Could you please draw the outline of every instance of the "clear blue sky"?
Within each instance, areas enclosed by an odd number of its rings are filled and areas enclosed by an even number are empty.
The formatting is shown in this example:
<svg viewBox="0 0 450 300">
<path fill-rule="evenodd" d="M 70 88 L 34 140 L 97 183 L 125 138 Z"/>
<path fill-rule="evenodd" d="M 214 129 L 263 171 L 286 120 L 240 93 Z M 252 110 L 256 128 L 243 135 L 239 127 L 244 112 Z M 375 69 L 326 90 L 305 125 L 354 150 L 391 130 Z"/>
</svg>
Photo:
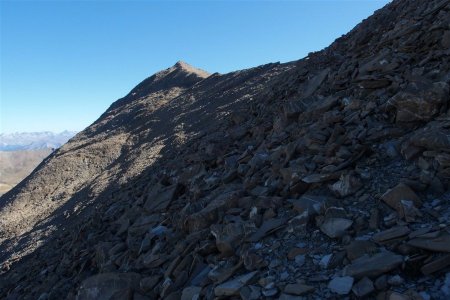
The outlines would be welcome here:
<svg viewBox="0 0 450 300">
<path fill-rule="evenodd" d="M 389 1 L 385 0 L 333 1 L 105 1 L 1 1 L 1 79 L 0 132 L 82 130 L 98 118 L 112 102 L 123 96 L 144 78 L 181 60 L 211 72 L 226 72 L 276 61 L 285 62 L 302 58 L 309 52 L 322 49 Z"/>
</svg>

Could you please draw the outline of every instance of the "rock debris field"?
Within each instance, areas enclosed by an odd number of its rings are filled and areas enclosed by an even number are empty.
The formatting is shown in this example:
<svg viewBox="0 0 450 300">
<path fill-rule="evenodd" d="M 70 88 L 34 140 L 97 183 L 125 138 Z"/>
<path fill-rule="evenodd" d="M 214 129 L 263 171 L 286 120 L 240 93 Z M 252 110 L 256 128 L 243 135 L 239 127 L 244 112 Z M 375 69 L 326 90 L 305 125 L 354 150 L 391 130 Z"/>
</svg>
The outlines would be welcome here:
<svg viewBox="0 0 450 300">
<path fill-rule="evenodd" d="M 117 101 L 93 124 L 52 154 L 34 173 L 0 199 L 0 299 L 183 299 L 374 299 L 407 300 L 450 299 L 450 0 L 394 0 L 326 48 L 295 62 L 270 64 L 226 74 L 210 74 L 181 62 L 144 80 L 125 97 Z"/>
</svg>

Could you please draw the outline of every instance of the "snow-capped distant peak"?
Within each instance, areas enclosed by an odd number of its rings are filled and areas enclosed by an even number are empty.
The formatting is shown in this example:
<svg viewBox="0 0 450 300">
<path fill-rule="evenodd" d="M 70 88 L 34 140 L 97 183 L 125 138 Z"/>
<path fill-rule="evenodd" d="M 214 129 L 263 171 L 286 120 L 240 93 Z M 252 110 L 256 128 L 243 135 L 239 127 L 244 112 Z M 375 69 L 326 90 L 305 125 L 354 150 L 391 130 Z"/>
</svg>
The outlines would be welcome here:
<svg viewBox="0 0 450 300">
<path fill-rule="evenodd" d="M 60 133 L 56 133 L 48 131 L 42 132 L 27 132 L 5 133 L 0 133 L 0 151 L 32 150 L 50 148 L 58 148 L 65 143 L 78 132 L 68 131 L 66 130 Z"/>
</svg>

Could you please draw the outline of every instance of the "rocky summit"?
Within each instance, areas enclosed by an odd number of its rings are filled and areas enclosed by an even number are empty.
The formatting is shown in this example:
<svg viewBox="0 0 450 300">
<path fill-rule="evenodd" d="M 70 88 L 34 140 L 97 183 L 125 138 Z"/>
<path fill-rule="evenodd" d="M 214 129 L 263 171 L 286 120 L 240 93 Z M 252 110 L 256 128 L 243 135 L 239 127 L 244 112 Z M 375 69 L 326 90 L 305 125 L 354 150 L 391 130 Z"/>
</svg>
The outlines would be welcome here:
<svg viewBox="0 0 450 300">
<path fill-rule="evenodd" d="M 210 74 L 181 62 L 146 79 L 123 98 L 115 102 L 97 121 L 50 155 L 31 175 L 0 199 L 0 299 L 80 299 L 333 299 L 450 299 L 450 0 L 394 0 L 326 48 L 295 62 L 270 64 L 226 74 Z"/>
</svg>

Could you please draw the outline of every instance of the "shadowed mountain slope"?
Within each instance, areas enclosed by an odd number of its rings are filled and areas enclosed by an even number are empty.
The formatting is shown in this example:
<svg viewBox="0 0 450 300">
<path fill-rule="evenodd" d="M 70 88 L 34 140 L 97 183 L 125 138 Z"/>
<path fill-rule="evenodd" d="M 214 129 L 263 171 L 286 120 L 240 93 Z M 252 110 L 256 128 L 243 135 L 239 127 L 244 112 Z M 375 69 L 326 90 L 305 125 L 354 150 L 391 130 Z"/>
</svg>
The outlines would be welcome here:
<svg viewBox="0 0 450 300">
<path fill-rule="evenodd" d="M 9 299 L 188 299 L 205 298 L 280 299 L 348 297 L 378 297 L 382 299 L 443 299 L 448 296 L 449 267 L 450 173 L 450 93 L 450 1 L 396 0 L 383 8 L 325 49 L 296 62 L 270 64 L 226 74 L 209 74 L 181 62 L 144 80 L 125 97 L 117 101 L 94 123 L 50 156 L 28 178 L 0 199 L 0 244 L 2 267 L 0 297 Z"/>
<path fill-rule="evenodd" d="M 252 81 L 246 82 L 250 78 L 262 85 L 271 78 L 266 73 L 271 67 L 262 67 L 221 76 L 217 74 L 206 80 L 207 73 L 189 66 L 185 63 L 179 62 L 172 67 L 155 74 L 138 85 L 130 94 L 114 103 L 96 122 L 55 152 L 15 189 L 3 196 L 0 203 L 0 222 L 1 226 L 0 239 L 5 249 L 11 249 L 2 252 L 4 257 L 15 251 L 18 244 L 20 249 L 33 248 L 39 238 L 52 230 L 55 217 L 67 224 L 66 217 L 72 214 L 77 214 L 112 183 L 116 186 L 123 184 L 149 167 L 164 153 L 173 151 L 191 137 L 201 133 L 202 129 L 207 128 L 223 115 L 231 112 L 226 107 L 231 100 L 237 103 L 251 95 Z M 41 221 L 47 224 L 46 229 L 30 230 Z M 57 209 L 64 210 L 63 216 L 52 214 Z M 142 90 L 150 91 L 144 96 L 139 96 Z M 186 93 L 186 84 L 191 84 L 191 89 Z M 24 233 L 25 245 L 21 240 Z M 221 92 L 226 89 L 229 94 Z"/>
</svg>

